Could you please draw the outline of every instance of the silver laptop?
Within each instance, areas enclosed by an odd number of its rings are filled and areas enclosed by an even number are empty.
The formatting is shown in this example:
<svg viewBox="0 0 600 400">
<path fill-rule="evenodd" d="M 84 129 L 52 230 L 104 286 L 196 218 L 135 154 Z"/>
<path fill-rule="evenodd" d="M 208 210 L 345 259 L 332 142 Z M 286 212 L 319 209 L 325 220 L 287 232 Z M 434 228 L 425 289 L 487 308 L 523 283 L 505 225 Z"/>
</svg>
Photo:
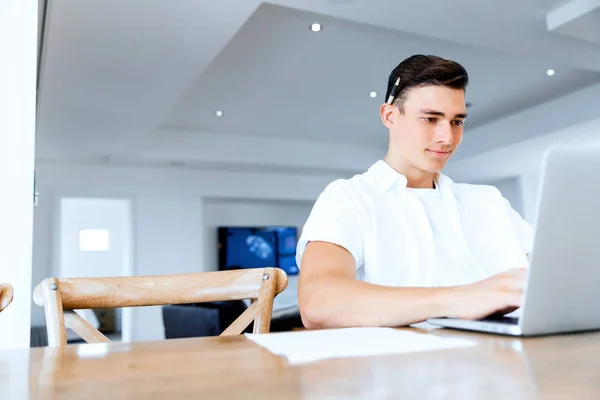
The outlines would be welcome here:
<svg viewBox="0 0 600 400">
<path fill-rule="evenodd" d="M 518 317 L 492 316 L 479 320 L 466 320 L 454 318 L 440 318 L 427 320 L 429 324 L 451 328 L 520 336 L 533 336 L 593 330 L 600 330 L 600 147 L 553 147 L 546 152 L 543 159 L 538 200 L 538 217 L 535 226 L 535 241 L 529 267 L 523 302 Z"/>
</svg>

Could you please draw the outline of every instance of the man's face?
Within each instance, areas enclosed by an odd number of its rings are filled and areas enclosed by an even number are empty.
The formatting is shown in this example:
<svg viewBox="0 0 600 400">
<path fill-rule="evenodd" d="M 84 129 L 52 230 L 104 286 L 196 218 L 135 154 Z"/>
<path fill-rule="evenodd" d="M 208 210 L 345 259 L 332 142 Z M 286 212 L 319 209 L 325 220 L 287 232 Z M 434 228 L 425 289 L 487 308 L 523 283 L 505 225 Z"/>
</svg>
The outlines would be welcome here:
<svg viewBox="0 0 600 400">
<path fill-rule="evenodd" d="M 418 169 L 427 172 L 441 172 L 449 159 L 457 149 L 462 141 L 463 131 L 463 122 L 466 117 L 465 95 L 463 89 L 454 89 L 442 86 L 427 86 L 411 89 L 407 94 L 403 107 L 404 113 L 400 112 L 396 106 L 382 106 L 381 112 L 383 122 L 390 130 L 390 144 L 397 155 L 402 157 L 403 161 L 409 167 Z"/>
</svg>

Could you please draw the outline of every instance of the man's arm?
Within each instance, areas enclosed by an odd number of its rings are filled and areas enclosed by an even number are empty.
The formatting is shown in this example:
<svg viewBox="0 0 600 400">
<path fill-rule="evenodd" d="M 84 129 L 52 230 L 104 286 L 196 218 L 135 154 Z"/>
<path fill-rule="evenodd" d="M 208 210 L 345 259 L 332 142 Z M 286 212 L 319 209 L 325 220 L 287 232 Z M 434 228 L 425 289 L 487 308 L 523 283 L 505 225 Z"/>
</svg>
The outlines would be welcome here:
<svg viewBox="0 0 600 400">
<path fill-rule="evenodd" d="M 363 326 L 404 326 L 423 321 L 429 318 L 452 316 L 475 319 L 484 317 L 497 311 L 515 308 L 520 305 L 524 274 L 522 270 L 512 270 L 472 285 L 444 288 L 403 288 L 382 286 L 358 281 L 355 277 L 355 261 L 351 253 L 342 247 L 326 242 L 310 242 L 306 247 L 302 258 L 299 282 L 299 304 L 302 321 L 306 328 L 312 329 Z"/>
</svg>

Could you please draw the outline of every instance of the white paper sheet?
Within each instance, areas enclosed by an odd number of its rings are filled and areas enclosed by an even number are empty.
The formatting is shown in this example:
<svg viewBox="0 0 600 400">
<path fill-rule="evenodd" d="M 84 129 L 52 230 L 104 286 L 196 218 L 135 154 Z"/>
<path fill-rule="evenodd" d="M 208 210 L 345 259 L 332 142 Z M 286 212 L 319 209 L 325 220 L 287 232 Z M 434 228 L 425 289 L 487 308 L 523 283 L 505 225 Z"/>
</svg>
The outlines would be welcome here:
<svg viewBox="0 0 600 400">
<path fill-rule="evenodd" d="M 248 338 L 273 353 L 287 358 L 290 363 L 303 363 L 327 359 L 416 352 L 453 348 L 469 347 L 475 345 L 474 341 L 464 339 L 440 337 L 430 334 L 397 330 L 390 328 L 370 328 L 353 328 L 307 331 L 300 331 L 266 334 L 247 334 Z"/>
</svg>

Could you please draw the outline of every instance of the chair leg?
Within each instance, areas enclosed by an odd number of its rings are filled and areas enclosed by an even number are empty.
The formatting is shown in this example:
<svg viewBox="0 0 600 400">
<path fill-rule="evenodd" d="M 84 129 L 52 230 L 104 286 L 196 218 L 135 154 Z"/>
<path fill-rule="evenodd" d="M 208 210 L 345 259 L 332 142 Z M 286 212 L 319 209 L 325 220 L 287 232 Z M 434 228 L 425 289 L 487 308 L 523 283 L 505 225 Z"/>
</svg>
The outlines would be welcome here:
<svg viewBox="0 0 600 400">
<path fill-rule="evenodd" d="M 258 302 L 254 302 L 251 306 L 246 309 L 234 322 L 221 333 L 221 337 L 222 336 L 240 335 L 249 324 L 256 318 L 255 315 L 259 306 Z"/>
<path fill-rule="evenodd" d="M 88 322 L 78 314 L 74 311 L 65 311 L 64 316 L 65 326 L 70 328 L 72 330 L 84 340 L 88 343 L 110 343 L 111 341 L 103 334 L 96 329 Z"/>
<path fill-rule="evenodd" d="M 51 347 L 65 346 L 67 344 L 66 337 L 66 333 L 64 321 L 64 316 L 59 281 L 57 278 L 48 278 L 43 281 L 42 290 L 43 288 L 45 316 L 48 335 L 48 345 Z"/>
</svg>

